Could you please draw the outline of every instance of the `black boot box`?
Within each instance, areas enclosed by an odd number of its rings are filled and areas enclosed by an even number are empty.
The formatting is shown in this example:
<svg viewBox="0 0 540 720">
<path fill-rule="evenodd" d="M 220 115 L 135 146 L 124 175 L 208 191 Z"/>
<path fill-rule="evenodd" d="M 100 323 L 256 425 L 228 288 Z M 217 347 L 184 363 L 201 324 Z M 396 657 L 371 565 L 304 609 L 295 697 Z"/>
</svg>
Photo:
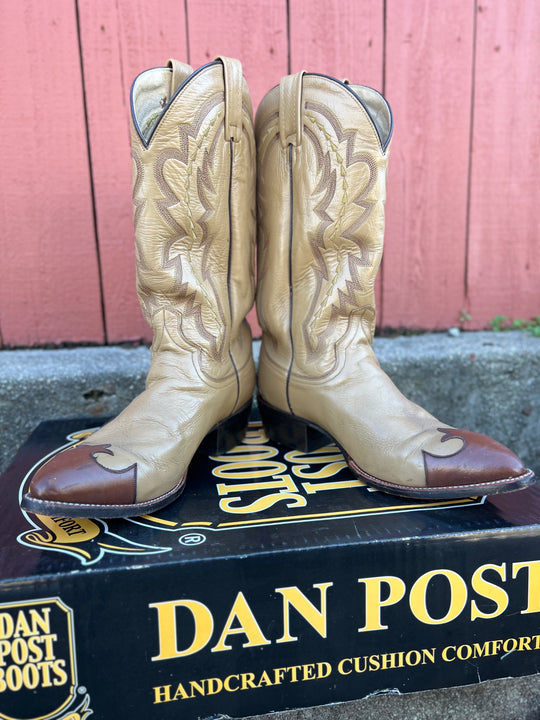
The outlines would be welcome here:
<svg viewBox="0 0 540 720">
<path fill-rule="evenodd" d="M 309 454 L 271 445 L 255 417 L 243 444 L 222 457 L 195 456 L 183 497 L 154 515 L 120 520 L 77 520 L 22 513 L 18 500 L 36 469 L 61 448 L 84 439 L 92 428 L 92 420 L 70 420 L 41 423 L 1 479 L 0 606 L 0 718 L 13 720 L 109 718 L 194 720 L 221 714 L 237 717 L 361 698 L 382 691 L 406 692 L 476 683 L 489 679 L 534 674 L 540 671 L 540 492 L 537 486 L 516 493 L 451 501 L 415 502 L 373 491 L 352 476 L 338 450 L 331 446 Z"/>
</svg>

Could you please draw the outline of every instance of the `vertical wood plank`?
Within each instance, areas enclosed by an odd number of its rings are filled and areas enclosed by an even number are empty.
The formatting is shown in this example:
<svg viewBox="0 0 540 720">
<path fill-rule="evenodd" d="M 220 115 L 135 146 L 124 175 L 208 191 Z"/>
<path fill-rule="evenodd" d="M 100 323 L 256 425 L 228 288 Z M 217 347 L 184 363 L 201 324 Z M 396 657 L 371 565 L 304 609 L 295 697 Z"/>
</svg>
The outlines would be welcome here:
<svg viewBox="0 0 540 720">
<path fill-rule="evenodd" d="M 75 5 L 65 0 L 51 0 L 44 4 L 23 0 L 16 3 L 4 3 L 2 9 L 1 37 L 3 78 L 0 86 L 3 190 L 0 194 L 1 259 L 0 266 L 0 329 L 5 345 L 17 346 L 69 342 L 103 342 L 103 334 L 99 281 L 93 220 Z"/>
<path fill-rule="evenodd" d="M 386 93 L 393 110 L 395 129 L 390 161 L 387 208 L 387 230 L 383 269 L 382 326 L 398 328 L 442 329 L 458 323 L 460 312 L 465 303 L 465 278 L 466 232 L 473 49 L 473 4 L 461 0 L 433 3 L 428 0 L 414 0 L 405 4 L 399 0 L 387 0 L 386 71 Z"/>
<path fill-rule="evenodd" d="M 194 68 L 211 61 L 216 55 L 224 55 L 238 58 L 242 62 L 243 70 L 251 92 L 254 111 L 263 96 L 270 88 L 279 83 L 280 78 L 287 73 L 288 61 L 287 26 L 287 15 L 286 0 L 235 0 L 235 2 L 224 2 L 220 0 L 187 0 L 189 39 L 191 63 Z"/>
<path fill-rule="evenodd" d="M 384 17 L 384 4 L 382 0 L 328 0 L 323 3 L 314 3 L 309 0 L 289 0 L 290 46 L 291 73 L 297 72 L 303 69 L 328 75 L 342 79 L 346 76 L 352 83 L 366 85 L 381 90 L 383 81 Z"/>
<path fill-rule="evenodd" d="M 304 70 L 325 74 L 341 79 L 346 77 L 354 84 L 368 85 L 382 92 L 384 76 L 384 3 L 380 0 L 329 0 L 323 3 L 313 3 L 308 0 L 289 0 L 290 48 L 291 73 Z M 376 280 L 375 291 L 376 307 L 381 307 L 381 275 Z"/>
<path fill-rule="evenodd" d="M 136 294 L 134 238 L 131 193 L 131 158 L 129 128 L 129 94 L 131 83 L 138 73 L 150 67 L 163 66 L 170 56 L 187 61 L 185 14 L 183 3 L 167 0 L 160 2 L 159 9 L 141 0 L 119 0 L 115 4 L 104 0 L 79 0 L 80 21 L 97 224 L 101 261 L 107 335 L 109 343 L 142 338 L 150 339 L 150 331 L 142 316 Z"/>
<path fill-rule="evenodd" d="M 477 19 L 477 52 L 476 56 L 473 159 L 472 163 L 468 282 L 472 327 L 481 328 L 498 313 L 513 318 L 530 318 L 540 314 L 540 157 L 540 92 L 538 82 L 540 63 L 540 5 L 536 3 L 492 3 L 479 0 Z"/>
</svg>

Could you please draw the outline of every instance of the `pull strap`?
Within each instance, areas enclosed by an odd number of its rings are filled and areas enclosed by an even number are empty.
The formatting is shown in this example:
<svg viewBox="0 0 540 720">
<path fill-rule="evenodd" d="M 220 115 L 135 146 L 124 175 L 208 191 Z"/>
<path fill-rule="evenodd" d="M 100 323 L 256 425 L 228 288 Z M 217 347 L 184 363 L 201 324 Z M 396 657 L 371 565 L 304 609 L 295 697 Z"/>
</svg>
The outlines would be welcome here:
<svg viewBox="0 0 540 720">
<path fill-rule="evenodd" d="M 237 142 L 241 140 L 242 126 L 242 106 L 243 80 L 242 67 L 239 60 L 221 56 L 215 58 L 223 63 L 225 94 L 225 139 Z"/>
<path fill-rule="evenodd" d="M 167 63 L 167 67 L 172 69 L 169 98 L 173 95 L 177 89 L 193 72 L 192 66 L 171 58 Z"/>
<path fill-rule="evenodd" d="M 303 70 L 298 73 L 281 78 L 280 85 L 279 116 L 279 129 L 281 145 L 284 149 L 289 145 L 297 146 L 301 145 L 303 132 L 303 113 L 302 90 L 303 78 L 305 71 Z"/>
</svg>

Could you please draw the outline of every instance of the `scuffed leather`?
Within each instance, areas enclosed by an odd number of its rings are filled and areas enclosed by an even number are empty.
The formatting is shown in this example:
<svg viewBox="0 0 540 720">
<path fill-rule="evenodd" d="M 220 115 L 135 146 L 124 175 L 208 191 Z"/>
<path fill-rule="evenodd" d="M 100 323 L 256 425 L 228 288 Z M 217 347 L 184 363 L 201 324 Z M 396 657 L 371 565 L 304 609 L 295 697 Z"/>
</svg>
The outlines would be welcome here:
<svg viewBox="0 0 540 720">
<path fill-rule="evenodd" d="M 114 483 L 114 474 L 129 468 L 136 469 L 136 497 L 130 502 L 143 503 L 166 494 L 181 483 L 194 453 L 212 427 L 251 401 L 255 380 L 250 331 L 245 318 L 254 301 L 255 192 L 255 149 L 250 95 L 238 61 L 225 60 L 212 63 L 185 78 L 190 67 L 170 60 L 169 67 L 146 71 L 135 80 L 132 91 L 131 133 L 133 165 L 133 192 L 138 294 L 143 312 L 154 333 L 151 365 L 145 389 L 122 413 L 79 446 L 79 453 L 92 446 L 106 446 L 108 454 L 100 454 L 104 483 L 95 481 L 96 467 L 94 462 L 84 493 L 85 502 L 108 503 L 109 494 L 100 491 L 101 485 Z M 30 495 L 46 500 L 45 483 L 56 501 L 70 502 L 69 482 L 51 492 L 51 478 L 40 479 L 30 487 Z M 144 133 L 140 122 L 159 104 L 164 108 L 149 134 Z M 72 474 L 83 474 L 75 457 L 62 452 L 64 465 L 72 457 Z M 226 117 L 231 127 L 226 132 Z"/>
<path fill-rule="evenodd" d="M 263 334 L 258 380 L 261 397 L 275 408 L 313 423 L 334 437 L 364 477 L 408 487 L 427 488 L 426 457 L 430 458 L 429 486 L 491 482 L 524 473 L 524 468 L 514 454 L 485 436 L 475 435 L 475 452 L 466 451 L 467 442 L 430 414 L 404 397 L 381 369 L 371 347 L 375 324 L 374 285 L 383 250 L 386 178 L 392 123 L 390 110 L 384 98 L 372 89 L 353 86 L 319 75 L 301 74 L 287 78 L 265 96 L 259 107 L 256 120 L 259 225 L 257 311 Z M 292 132 L 299 116 L 303 130 Z"/>
</svg>

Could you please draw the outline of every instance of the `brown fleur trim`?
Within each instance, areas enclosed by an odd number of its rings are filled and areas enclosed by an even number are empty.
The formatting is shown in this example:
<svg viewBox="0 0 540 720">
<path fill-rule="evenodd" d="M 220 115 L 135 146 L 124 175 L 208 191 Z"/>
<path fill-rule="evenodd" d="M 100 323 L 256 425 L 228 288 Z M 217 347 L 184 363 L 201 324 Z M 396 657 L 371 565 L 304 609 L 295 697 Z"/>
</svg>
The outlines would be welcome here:
<svg viewBox="0 0 540 720">
<path fill-rule="evenodd" d="M 464 443 L 462 448 L 452 455 L 445 457 L 440 457 L 428 452 L 423 451 L 427 487 L 447 487 L 495 482 L 504 479 L 517 477 L 523 473 L 524 468 L 518 457 L 504 446 L 491 438 L 467 430 L 448 428 L 437 428 L 438 432 L 442 433 L 441 444 L 453 438 L 461 439 Z"/>
<path fill-rule="evenodd" d="M 114 451 L 110 449 L 110 445 L 86 445 L 80 444 L 64 450 L 51 458 L 48 462 L 41 466 L 31 480 L 28 492 L 32 498 L 56 502 L 61 502 L 67 499 L 71 502 L 85 504 L 98 502 L 103 505 L 132 504 L 136 499 L 137 467 L 136 463 L 128 467 L 116 470 L 103 467 L 96 456 L 102 454 L 114 457 Z"/>
</svg>

